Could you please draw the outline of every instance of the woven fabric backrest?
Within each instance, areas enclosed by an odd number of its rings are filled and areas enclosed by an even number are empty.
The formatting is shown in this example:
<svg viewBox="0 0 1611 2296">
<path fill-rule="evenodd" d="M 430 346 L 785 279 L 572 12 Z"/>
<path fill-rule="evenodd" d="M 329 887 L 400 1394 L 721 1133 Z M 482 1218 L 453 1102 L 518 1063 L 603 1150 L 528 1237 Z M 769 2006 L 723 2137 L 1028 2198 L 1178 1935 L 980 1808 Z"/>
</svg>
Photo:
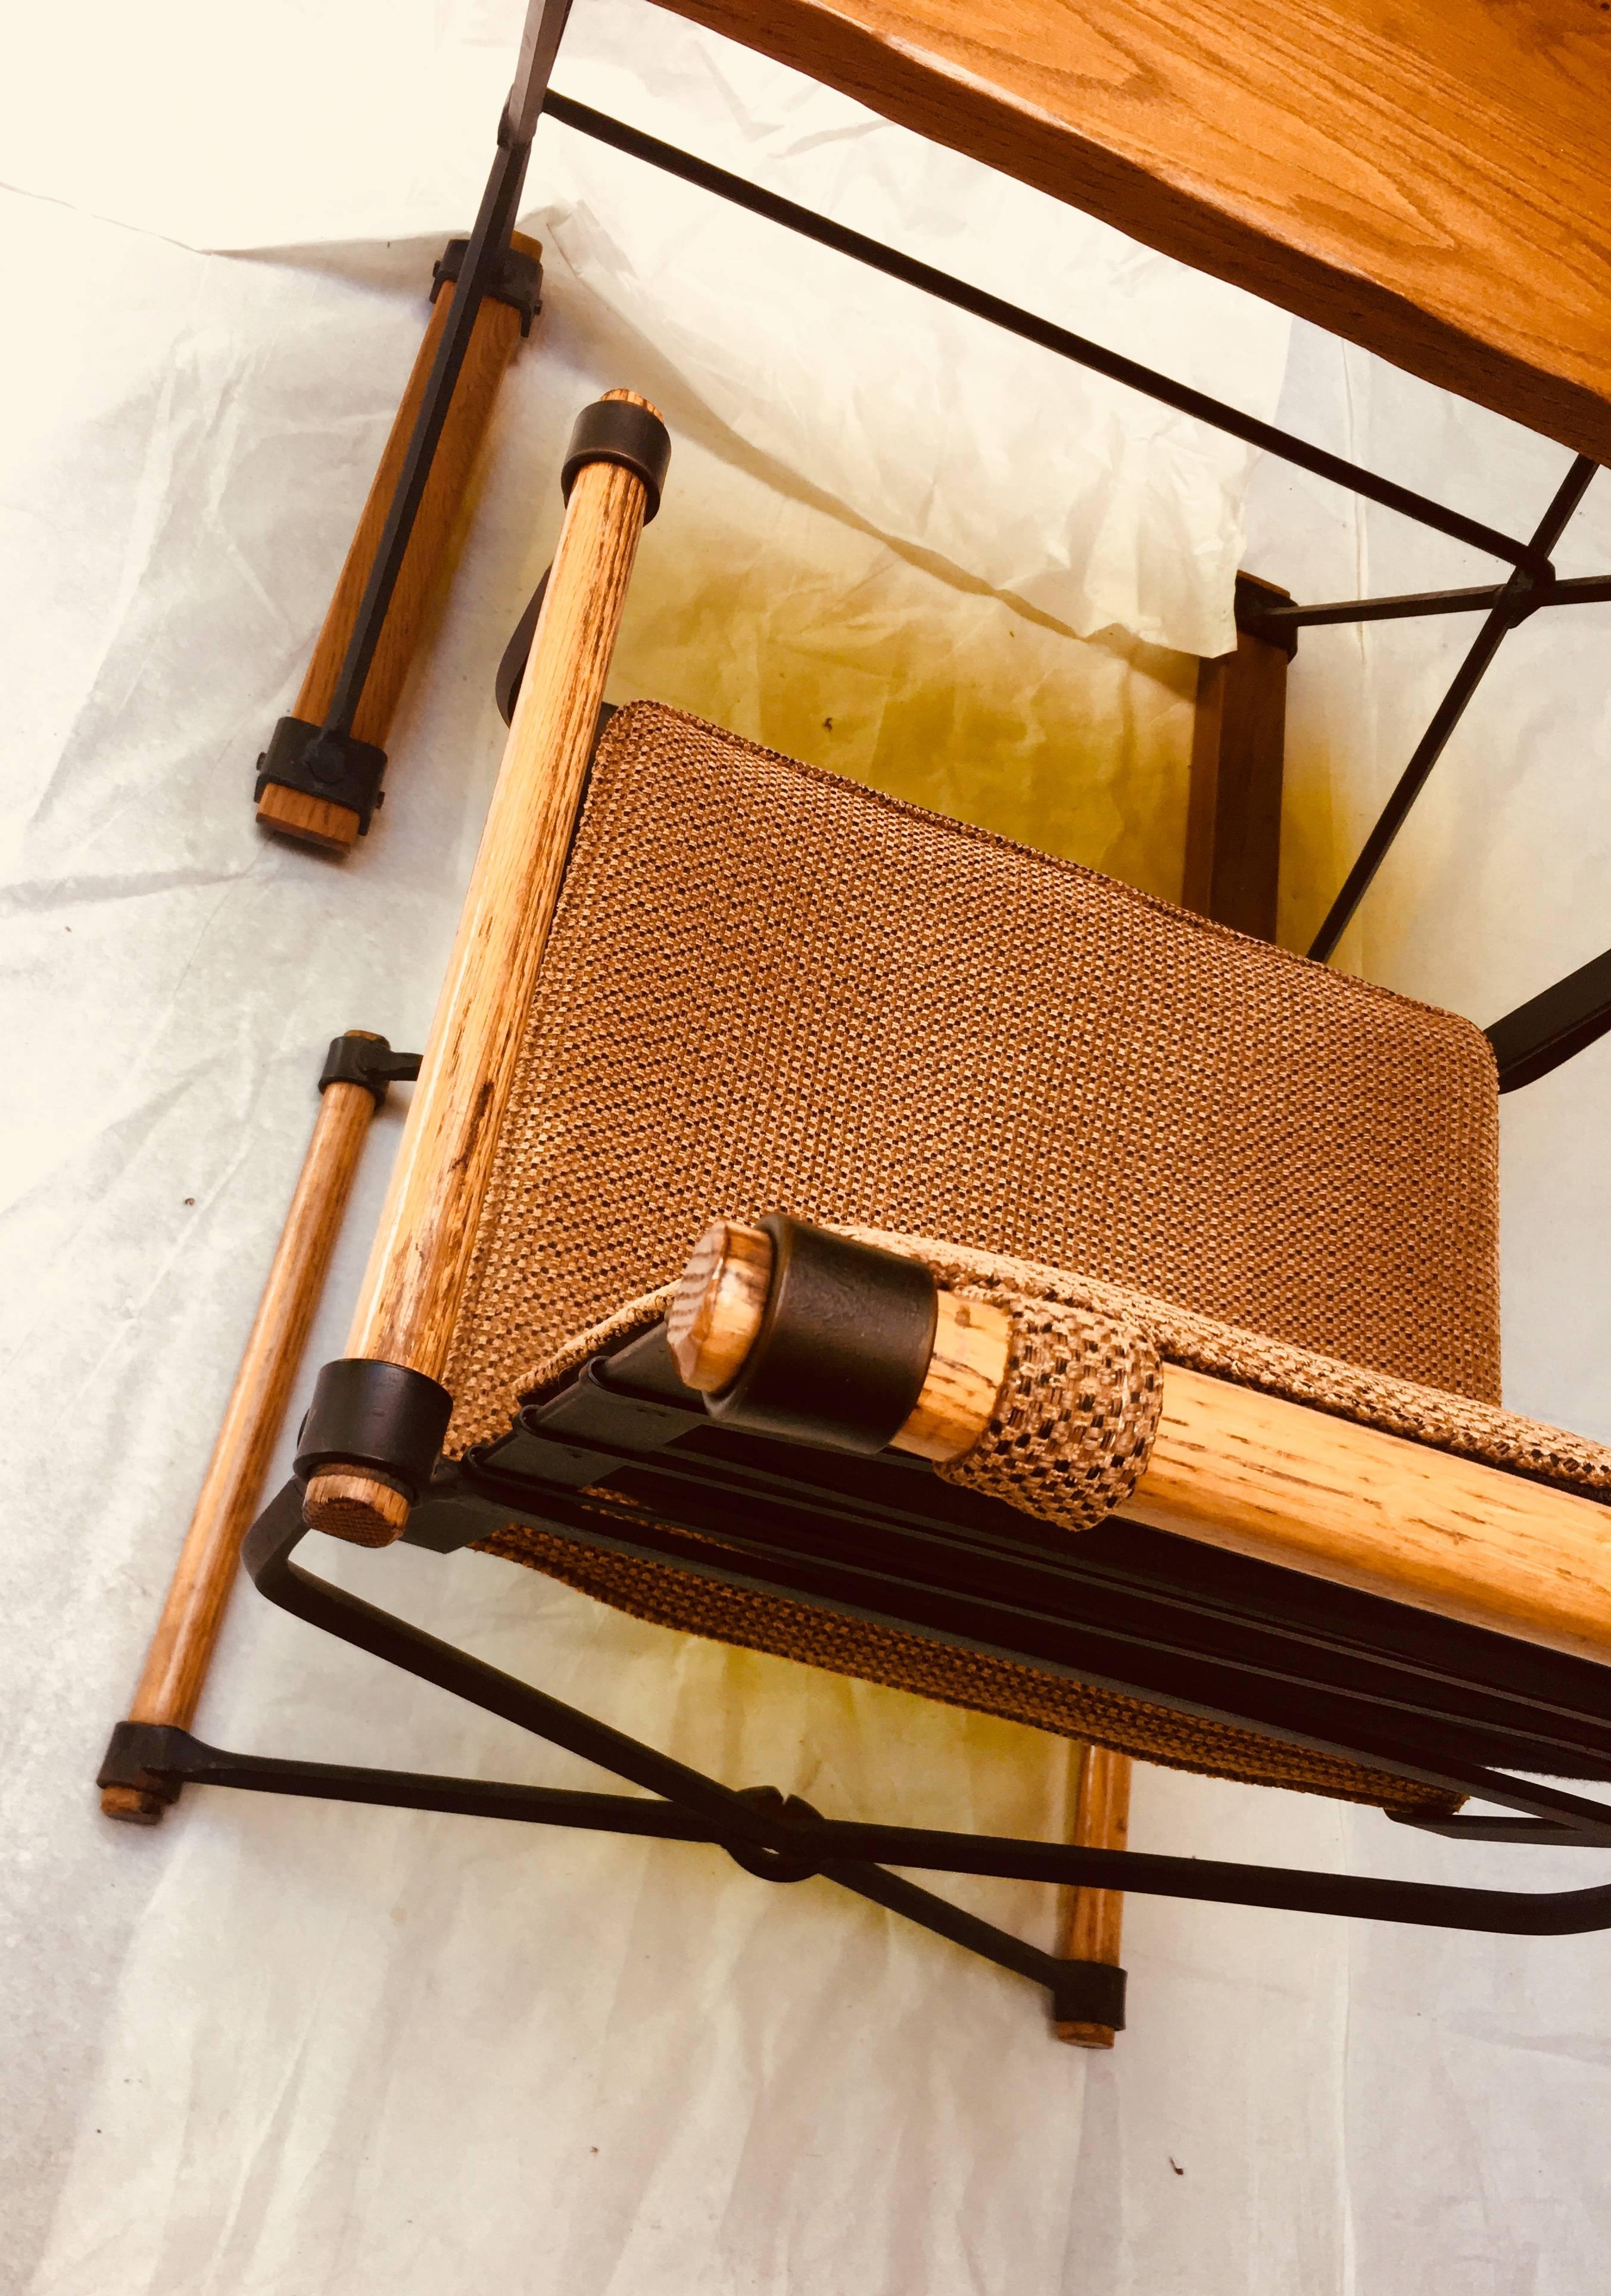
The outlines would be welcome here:
<svg viewBox="0 0 1611 2296">
<path fill-rule="evenodd" d="M 783 1210 L 808 1218 L 902 1230 L 1052 1263 L 1342 1360 L 1483 1399 L 1498 1400 L 1496 1085 L 1487 1042 L 1471 1024 L 1235 934 L 1097 875 L 793 762 L 664 707 L 640 702 L 618 714 L 602 742 L 500 1136 L 448 1381 L 457 1399 L 451 1448 L 498 1433 L 536 1365 L 568 1336 L 673 1274 L 708 1218 Z"/>
</svg>

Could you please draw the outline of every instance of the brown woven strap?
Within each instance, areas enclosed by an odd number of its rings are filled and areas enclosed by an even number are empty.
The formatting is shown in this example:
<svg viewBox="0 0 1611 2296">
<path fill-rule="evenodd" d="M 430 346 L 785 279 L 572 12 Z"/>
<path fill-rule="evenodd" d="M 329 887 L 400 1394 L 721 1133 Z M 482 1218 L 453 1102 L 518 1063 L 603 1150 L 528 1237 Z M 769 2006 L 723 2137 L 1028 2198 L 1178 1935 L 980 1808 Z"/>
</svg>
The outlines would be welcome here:
<svg viewBox="0 0 1611 2296">
<path fill-rule="evenodd" d="M 936 1471 L 941 1477 L 1073 1531 L 1094 1526 L 1130 1496 L 1148 1463 L 1162 1404 L 1163 1377 L 1156 1349 L 1140 1326 L 1097 1309 L 1059 1303 L 996 1286 L 972 1284 L 958 1288 L 1007 1310 L 1013 1327 L 1008 1368 L 990 1425 L 970 1451 Z"/>
</svg>

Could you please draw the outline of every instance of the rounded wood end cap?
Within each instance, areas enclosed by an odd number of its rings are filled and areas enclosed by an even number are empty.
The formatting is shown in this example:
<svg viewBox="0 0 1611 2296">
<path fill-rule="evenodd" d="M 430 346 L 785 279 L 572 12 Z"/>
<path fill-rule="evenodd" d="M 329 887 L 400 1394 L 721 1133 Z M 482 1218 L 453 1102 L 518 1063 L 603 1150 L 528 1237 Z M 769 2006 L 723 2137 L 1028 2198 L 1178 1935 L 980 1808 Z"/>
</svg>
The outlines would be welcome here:
<svg viewBox="0 0 1611 2296">
<path fill-rule="evenodd" d="M 126 1823 L 151 1826 L 160 1824 L 167 1806 L 164 1797 L 154 1792 L 125 1785 L 111 1785 L 102 1790 L 101 1807 L 104 1816 Z"/>
<path fill-rule="evenodd" d="M 666 1315 L 666 1339 L 680 1376 L 688 1386 L 703 1393 L 719 1393 L 737 1374 L 760 1327 L 772 1268 L 772 1242 L 763 1231 L 719 1218 L 706 1228 L 696 1242 L 673 1292 Z"/>
<path fill-rule="evenodd" d="M 408 1523 L 409 1502 L 399 1490 L 370 1476 L 330 1470 L 310 1479 L 303 1504 L 303 1520 L 309 1527 L 362 1546 L 374 1548 L 394 1544 Z"/>
</svg>

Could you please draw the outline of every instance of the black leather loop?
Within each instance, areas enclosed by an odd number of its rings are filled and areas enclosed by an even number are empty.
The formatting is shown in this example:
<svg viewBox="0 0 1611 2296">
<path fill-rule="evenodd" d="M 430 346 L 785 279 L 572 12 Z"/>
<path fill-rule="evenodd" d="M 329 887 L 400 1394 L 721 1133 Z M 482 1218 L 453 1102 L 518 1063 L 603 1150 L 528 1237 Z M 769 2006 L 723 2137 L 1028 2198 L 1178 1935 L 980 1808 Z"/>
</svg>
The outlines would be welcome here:
<svg viewBox="0 0 1611 2296">
<path fill-rule="evenodd" d="M 629 401 L 601 399 L 582 409 L 575 422 L 562 471 L 562 490 L 567 504 L 578 472 L 589 463 L 607 462 L 632 471 L 642 480 L 646 496 L 644 524 L 653 521 L 659 508 L 671 452 L 670 435 L 657 414 Z"/>
<path fill-rule="evenodd" d="M 773 1273 L 761 1328 L 736 1379 L 721 1393 L 706 1398 L 711 1414 L 731 1427 L 871 1456 L 885 1448 L 909 1416 L 927 1376 L 938 1318 L 934 1277 L 923 1264 L 775 1214 L 759 1223 L 774 1244 Z"/>
<path fill-rule="evenodd" d="M 451 1415 L 454 1399 L 446 1389 L 424 1374 L 397 1364 L 349 1357 L 326 1364 L 318 1373 L 313 1399 L 300 1431 L 293 1472 L 301 1483 L 326 1466 L 341 1465 L 374 1471 L 415 1500 L 430 1481 Z"/>
</svg>

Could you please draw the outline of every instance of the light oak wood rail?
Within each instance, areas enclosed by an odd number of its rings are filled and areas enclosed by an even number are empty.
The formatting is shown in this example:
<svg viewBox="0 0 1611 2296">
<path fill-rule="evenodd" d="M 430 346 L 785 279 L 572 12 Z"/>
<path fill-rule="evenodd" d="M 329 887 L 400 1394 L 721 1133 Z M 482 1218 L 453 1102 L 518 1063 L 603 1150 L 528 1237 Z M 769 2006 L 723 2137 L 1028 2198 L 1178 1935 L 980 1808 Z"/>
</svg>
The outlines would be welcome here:
<svg viewBox="0 0 1611 2296">
<path fill-rule="evenodd" d="M 187 1728 L 194 1717 L 234 1580 L 242 1538 L 252 1518 L 375 1106 L 372 1091 L 358 1083 L 334 1082 L 325 1087 L 294 1193 L 127 1719 Z M 103 1790 L 102 1808 L 108 1816 L 135 1823 L 157 1824 L 165 1805 L 160 1796 L 141 1789 L 114 1784 Z"/>
<path fill-rule="evenodd" d="M 553 916 L 593 745 L 600 702 L 644 521 L 646 497 L 642 480 L 619 464 L 588 463 L 576 476 L 502 763 L 348 1346 L 348 1356 L 394 1362 L 439 1380 L 445 1367 L 499 1122 Z M 333 1468 L 309 1480 L 303 1507 L 308 1523 L 364 1544 L 388 1545 L 407 1525 L 396 1492 L 383 1484 Z M 616 390 L 604 396 L 647 406 L 636 392 Z"/>
<path fill-rule="evenodd" d="M 1182 906 L 1245 933 L 1271 941 L 1276 940 L 1287 674 L 1291 646 L 1244 630 L 1232 654 L 1199 661 L 1194 716 Z M 1237 580 L 1238 603 L 1251 592 L 1269 602 L 1290 602 L 1290 593 L 1241 572 Z"/>
<path fill-rule="evenodd" d="M 489 294 L 481 305 L 351 729 L 361 742 L 384 748 L 407 677 L 417 654 L 458 541 L 474 463 L 484 439 L 504 373 L 521 340 L 521 314 L 513 305 Z M 292 714 L 305 722 L 322 724 L 332 701 L 419 408 L 456 288 L 450 281 L 440 288 Z M 267 829 L 327 849 L 344 853 L 358 839 L 360 817 L 352 808 L 272 783 L 258 803 L 257 820 Z M 540 242 L 516 233 L 512 242 L 517 251 L 540 258 Z"/>
<path fill-rule="evenodd" d="M 1080 1759 L 1068 1840 L 1076 1846 L 1122 1851 L 1127 1847 L 1132 1766 L 1130 1756 L 1089 1742 L 1077 1750 Z M 1121 1964 L 1124 1896 L 1118 1890 L 1077 1887 L 1065 1892 L 1064 1919 L 1058 1950 L 1063 1956 L 1116 1967 Z M 1113 2048 L 1116 2037 L 1114 2027 L 1092 2021 L 1065 2019 L 1054 2023 L 1057 2039 L 1094 2050 Z"/>
<path fill-rule="evenodd" d="M 1121 1513 L 1176 1534 L 1602 1663 L 1611 1662 L 1611 1507 L 1522 1476 L 1171 1364 L 1165 1367 L 1161 1419 L 1148 1466 Z M 719 1253 L 703 1250 L 698 1287 L 712 1303 L 698 1352 L 716 1349 L 724 1366 L 744 1359 L 738 1332 L 715 1330 L 724 1314 L 743 1323 L 752 1341 L 760 1314 L 740 1287 L 723 1283 Z M 988 1343 L 998 1349 L 993 1387 L 988 1349 L 974 1348 L 968 1400 L 948 1409 L 945 1456 L 958 1457 L 983 1431 L 1007 1364 L 1005 1332 Z M 678 1311 L 690 1332 L 701 1323 L 698 1304 L 679 1296 Z"/>
</svg>

